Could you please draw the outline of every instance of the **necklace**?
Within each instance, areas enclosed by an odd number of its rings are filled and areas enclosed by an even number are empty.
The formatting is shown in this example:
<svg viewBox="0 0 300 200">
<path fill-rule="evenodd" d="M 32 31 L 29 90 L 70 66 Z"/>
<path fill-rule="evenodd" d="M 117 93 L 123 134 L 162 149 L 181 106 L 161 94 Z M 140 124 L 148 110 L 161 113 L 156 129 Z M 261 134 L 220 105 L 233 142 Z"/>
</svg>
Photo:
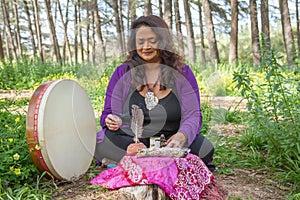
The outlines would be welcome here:
<svg viewBox="0 0 300 200">
<path fill-rule="evenodd" d="M 157 84 L 160 77 L 160 75 L 154 84 L 152 88 L 151 88 L 147 82 L 147 79 L 146 82 L 146 86 L 148 90 L 148 91 L 145 95 L 145 99 L 146 107 L 148 110 L 152 110 L 158 103 L 159 100 L 158 99 L 155 95 L 153 91 Z"/>
</svg>

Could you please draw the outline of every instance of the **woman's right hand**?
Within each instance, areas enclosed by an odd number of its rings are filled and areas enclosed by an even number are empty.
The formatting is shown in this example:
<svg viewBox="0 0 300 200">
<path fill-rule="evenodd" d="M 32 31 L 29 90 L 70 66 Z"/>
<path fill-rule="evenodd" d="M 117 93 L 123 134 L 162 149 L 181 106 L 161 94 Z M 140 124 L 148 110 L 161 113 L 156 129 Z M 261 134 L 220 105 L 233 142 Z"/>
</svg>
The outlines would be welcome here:
<svg viewBox="0 0 300 200">
<path fill-rule="evenodd" d="M 105 122 L 108 129 L 114 131 L 118 130 L 121 126 L 122 125 L 122 121 L 121 118 L 116 115 L 110 114 L 106 117 Z"/>
</svg>

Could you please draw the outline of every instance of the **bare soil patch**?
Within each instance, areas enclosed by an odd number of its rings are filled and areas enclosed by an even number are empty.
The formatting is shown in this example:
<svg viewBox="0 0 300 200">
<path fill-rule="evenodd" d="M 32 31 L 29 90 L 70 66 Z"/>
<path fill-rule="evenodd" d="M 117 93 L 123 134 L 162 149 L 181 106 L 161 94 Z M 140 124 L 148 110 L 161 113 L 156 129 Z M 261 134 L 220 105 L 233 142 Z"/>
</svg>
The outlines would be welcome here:
<svg viewBox="0 0 300 200">
<path fill-rule="evenodd" d="M 24 90 L 20 91 L 16 90 L 8 90 L 10 91 L 4 90 L 0 90 L 0 99 L 4 98 L 14 100 L 14 99 L 23 98 L 30 98 L 32 96 L 33 92 L 34 91 L 28 90 Z"/>
</svg>

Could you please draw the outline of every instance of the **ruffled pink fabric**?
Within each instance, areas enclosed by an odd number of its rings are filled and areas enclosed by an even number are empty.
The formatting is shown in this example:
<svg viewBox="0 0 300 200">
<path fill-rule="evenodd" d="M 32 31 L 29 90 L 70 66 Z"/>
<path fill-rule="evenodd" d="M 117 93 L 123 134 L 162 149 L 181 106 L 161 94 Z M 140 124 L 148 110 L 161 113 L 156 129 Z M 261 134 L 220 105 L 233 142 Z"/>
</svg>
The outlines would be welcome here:
<svg viewBox="0 0 300 200">
<path fill-rule="evenodd" d="M 108 169 L 102 172 L 90 181 L 90 184 L 104 186 L 110 189 L 116 189 L 127 186 L 132 186 L 142 184 L 157 184 L 161 189 L 165 191 L 170 198 L 174 200 L 195 199 L 201 199 L 205 195 L 205 191 L 208 185 L 214 182 L 213 179 L 213 175 L 200 158 L 191 154 L 189 154 L 184 158 L 153 157 L 138 158 L 134 156 L 124 156 L 122 160 L 119 163 L 117 167 Z"/>
</svg>

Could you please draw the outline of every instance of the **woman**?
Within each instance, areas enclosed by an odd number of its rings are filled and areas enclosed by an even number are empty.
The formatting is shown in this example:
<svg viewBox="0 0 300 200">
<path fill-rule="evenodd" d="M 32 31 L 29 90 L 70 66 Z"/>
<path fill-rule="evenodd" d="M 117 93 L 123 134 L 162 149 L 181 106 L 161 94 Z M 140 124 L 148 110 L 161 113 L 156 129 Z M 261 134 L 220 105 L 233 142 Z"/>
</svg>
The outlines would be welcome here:
<svg viewBox="0 0 300 200">
<path fill-rule="evenodd" d="M 174 45 L 171 34 L 166 23 L 159 17 L 151 15 L 152 16 L 143 16 L 139 18 L 132 23 L 130 36 L 128 42 L 129 54 L 126 62 L 117 67 L 111 78 L 107 88 L 104 108 L 100 120 L 103 130 L 97 134 L 97 141 L 95 157 L 99 160 L 106 158 L 117 162 L 125 155 L 128 145 L 134 142 L 133 138 L 134 134 L 130 128 L 131 110 L 131 105 L 137 105 L 143 110 L 144 116 L 143 131 L 142 136 L 139 140 L 149 147 L 149 138 L 153 136 L 159 136 L 163 133 L 166 138 L 168 147 L 187 147 L 191 149 L 191 153 L 199 156 L 212 171 L 215 168 L 211 164 L 214 151 L 213 145 L 199 133 L 202 125 L 202 114 L 200 104 L 199 89 L 194 75 L 189 67 L 181 62 L 181 58 L 174 52 Z"/>
</svg>

